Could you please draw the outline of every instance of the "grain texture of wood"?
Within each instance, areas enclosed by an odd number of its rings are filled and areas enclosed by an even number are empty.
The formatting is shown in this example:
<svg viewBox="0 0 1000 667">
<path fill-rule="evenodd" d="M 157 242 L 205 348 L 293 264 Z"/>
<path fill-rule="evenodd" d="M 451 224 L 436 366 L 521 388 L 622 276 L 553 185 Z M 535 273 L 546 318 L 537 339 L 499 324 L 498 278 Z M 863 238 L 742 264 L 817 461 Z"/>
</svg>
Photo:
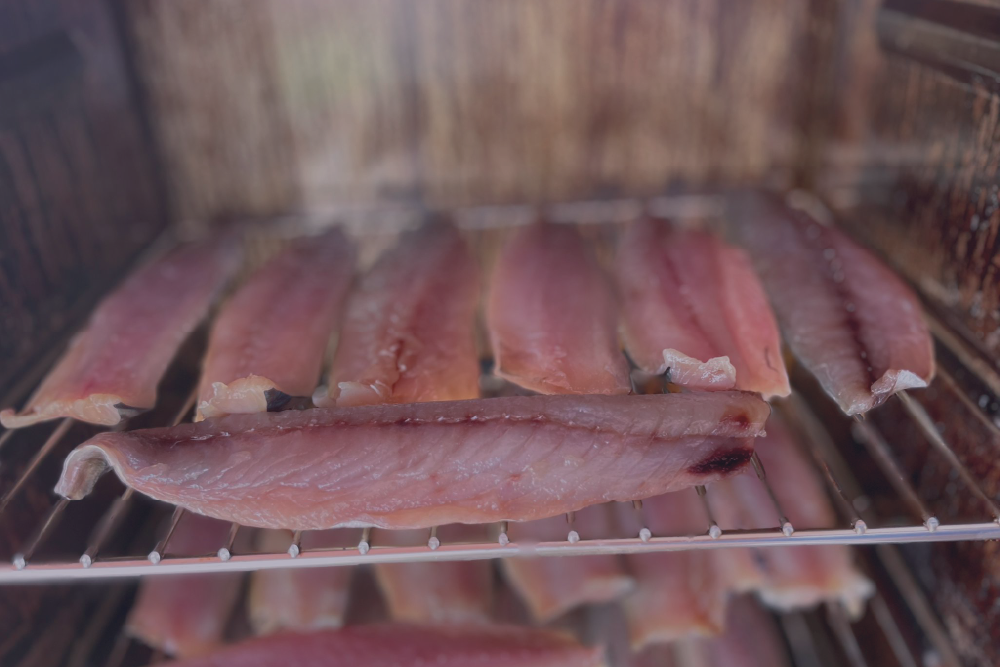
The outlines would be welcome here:
<svg viewBox="0 0 1000 667">
<path fill-rule="evenodd" d="M 608 194 L 657 192 L 671 183 L 750 182 L 793 167 L 803 134 L 801 95 L 811 56 L 805 6 L 788 0 L 643 2 L 639 0 L 567 0 L 482 3 L 454 0 L 352 2 L 348 0 L 225 0 L 209 5 L 191 0 L 143 0 L 127 5 L 159 142 L 163 145 L 176 209 L 186 218 L 255 213 L 349 201 L 420 200 L 432 204 L 541 201 Z"/>
</svg>

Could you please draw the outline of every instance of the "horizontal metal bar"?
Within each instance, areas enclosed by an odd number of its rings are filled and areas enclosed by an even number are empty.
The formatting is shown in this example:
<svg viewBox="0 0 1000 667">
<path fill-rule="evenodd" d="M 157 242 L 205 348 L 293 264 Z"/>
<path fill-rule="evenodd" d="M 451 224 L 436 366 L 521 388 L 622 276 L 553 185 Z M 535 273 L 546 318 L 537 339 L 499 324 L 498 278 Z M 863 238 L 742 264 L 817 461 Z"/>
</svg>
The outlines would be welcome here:
<svg viewBox="0 0 1000 667">
<path fill-rule="evenodd" d="M 434 551 L 425 547 L 373 547 L 364 555 L 353 549 L 341 549 L 306 551 L 293 559 L 286 554 L 236 554 L 228 561 L 220 561 L 214 554 L 206 557 L 166 558 L 155 566 L 145 559 L 112 559 L 96 562 L 86 569 L 77 562 L 33 564 L 19 571 L 12 566 L 0 566 L 0 583 L 30 583 L 169 574 L 356 565 L 380 562 L 422 562 L 444 560 L 479 560 L 520 556 L 553 556 L 630 554 L 743 547 L 759 548 L 833 544 L 858 545 L 1000 539 L 1000 527 L 994 522 L 968 524 L 942 525 L 934 533 L 921 526 L 871 528 L 862 535 L 852 530 L 797 530 L 787 537 L 772 531 L 727 531 L 717 538 L 706 535 L 675 537 L 654 537 L 645 542 L 637 538 L 520 544 L 513 541 L 503 547 L 495 543 L 442 545 Z"/>
</svg>

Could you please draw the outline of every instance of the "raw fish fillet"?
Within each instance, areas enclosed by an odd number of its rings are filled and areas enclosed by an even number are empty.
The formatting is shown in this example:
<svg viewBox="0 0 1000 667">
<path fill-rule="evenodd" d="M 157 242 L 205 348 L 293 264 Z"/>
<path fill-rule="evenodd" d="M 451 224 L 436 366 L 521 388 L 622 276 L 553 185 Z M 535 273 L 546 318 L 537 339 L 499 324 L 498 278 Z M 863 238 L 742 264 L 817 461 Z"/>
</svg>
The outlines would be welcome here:
<svg viewBox="0 0 1000 667">
<path fill-rule="evenodd" d="M 341 626 L 346 612 L 351 579 L 355 568 L 343 566 L 317 568 L 265 569 L 252 573 L 248 599 L 248 613 L 251 624 L 256 634 L 268 634 L 281 630 L 307 630 Z M 301 541 L 301 549 L 341 548 L 346 546 L 344 531 L 305 532 Z M 260 531 L 256 545 L 261 552 L 283 552 L 291 545 L 292 534 L 287 531 Z"/>
<path fill-rule="evenodd" d="M 164 575 L 142 580 L 138 595 L 126 622 L 126 632 L 171 656 L 186 657 L 204 654 L 219 646 L 223 640 L 223 635 L 239 596 L 243 575 L 238 573 Z M 214 556 L 217 549 L 225 544 L 231 526 L 227 523 L 191 514 L 185 514 L 181 518 L 168 544 L 169 554 L 177 556 Z"/>
<path fill-rule="evenodd" d="M 119 423 L 123 417 L 155 406 L 157 386 L 181 344 L 205 316 L 216 297 L 239 266 L 240 255 L 232 237 L 224 236 L 207 243 L 184 245 L 136 271 L 96 308 L 86 328 L 72 339 L 67 350 L 20 413 L 10 409 L 0 412 L 0 423 L 7 428 L 16 428 L 59 417 L 71 417 L 91 423 L 111 426 Z"/>
<path fill-rule="evenodd" d="M 501 565 L 506 581 L 515 589 L 537 622 L 546 623 L 583 604 L 610 602 L 623 596 L 633 589 L 635 582 L 624 569 L 620 557 L 613 555 L 598 555 L 561 558 L 502 558 Z M 521 523 L 511 527 L 511 536 L 517 543 L 551 541 L 565 541 L 570 528 L 565 517 L 559 516 L 533 522 Z M 587 508 L 576 513 L 573 527 L 583 539 L 603 537 L 611 535 L 611 519 L 608 506 L 601 505 Z"/>
<path fill-rule="evenodd" d="M 851 548 L 839 545 L 793 546 L 757 550 L 755 561 L 760 572 L 759 583 L 754 586 L 765 603 L 779 610 L 787 610 L 810 607 L 827 600 L 840 600 L 851 615 L 858 616 L 863 610 L 865 601 L 873 592 L 873 584 L 853 566 Z M 804 529 L 834 527 L 836 517 L 819 478 L 792 434 L 778 417 L 773 414 L 767 424 L 767 436 L 757 439 L 757 451 L 779 503 L 794 527 Z M 764 485 L 750 472 L 710 485 L 707 496 L 721 529 L 764 529 L 778 526 L 778 516 Z"/>
<path fill-rule="evenodd" d="M 199 389 L 197 420 L 225 414 L 261 412 L 281 405 L 291 397 L 310 397 L 318 384 L 329 339 L 336 328 L 342 305 L 351 283 L 355 261 L 355 246 L 338 230 L 334 229 L 319 236 L 299 239 L 254 274 L 222 309 L 213 326 Z"/>
<path fill-rule="evenodd" d="M 458 231 L 447 223 L 431 223 L 402 236 L 398 246 L 382 255 L 349 299 L 346 317 L 330 372 L 329 385 L 315 392 L 314 403 L 321 407 L 369 405 L 373 404 L 455 400 L 477 395 L 480 370 L 475 347 L 475 315 L 479 291 L 478 269 Z"/>
<path fill-rule="evenodd" d="M 752 456 L 754 437 L 760 432 L 771 409 L 755 394 L 734 392 L 632 396 L 536 396 L 235 415 L 169 428 L 98 434 L 78 447 L 66 460 L 56 491 L 67 498 L 82 499 L 110 466 L 127 485 L 151 497 L 247 526 L 309 530 L 366 525 L 387 528 L 422 528 L 437 525 L 546 518 L 603 501 L 642 498 L 719 479 L 742 469 Z"/>
<path fill-rule="evenodd" d="M 623 601 L 633 647 L 638 650 L 653 644 L 669 643 L 687 637 L 715 635 L 722 630 L 730 582 L 726 575 L 724 553 L 703 553 L 696 550 L 627 555 L 626 560 L 636 582 L 636 590 Z M 643 501 L 643 514 L 654 536 L 704 535 L 709 524 L 705 508 L 694 490 L 687 490 Z"/>
<path fill-rule="evenodd" d="M 819 224 L 803 213 L 776 206 L 766 206 L 733 228 L 754 259 L 755 265 L 772 300 L 784 337 L 792 351 L 847 415 L 862 414 L 884 402 L 897 391 L 927 386 L 934 374 L 933 345 L 916 296 L 896 275 L 871 254 L 836 229 Z"/>
<path fill-rule="evenodd" d="M 357 625 L 340 629 L 305 633 L 289 633 L 254 639 L 203 657 L 176 663 L 176 667 L 286 667 L 290 665 L 305 667 L 414 667 L 421 665 L 440 667 L 566 667 L 599 667 L 605 665 L 601 649 L 584 647 L 562 634 L 550 631 L 512 626 L 481 626 Z"/>
<path fill-rule="evenodd" d="M 488 324 L 497 375 L 528 389 L 547 394 L 627 394 L 630 390 L 628 363 L 618 342 L 616 305 L 611 286 L 592 253 L 576 230 L 569 225 L 537 223 L 520 230 L 502 251 L 492 276 L 487 309 Z"/>
<path fill-rule="evenodd" d="M 705 639 L 694 639 L 680 643 L 677 648 L 679 663 L 688 667 L 790 667 L 790 661 L 785 648 L 785 644 L 771 617 L 749 596 L 731 600 L 726 616 L 725 631 L 720 637 Z"/>
<path fill-rule="evenodd" d="M 616 259 L 618 288 L 621 294 L 623 331 L 627 352 L 640 369 L 656 375 L 669 371 L 669 381 L 693 389 L 736 389 L 759 392 L 766 398 L 789 395 L 790 391 L 777 325 L 762 287 L 745 252 L 726 245 L 712 235 L 698 231 L 672 229 L 669 223 L 645 218 L 631 225 L 623 239 Z"/>
<path fill-rule="evenodd" d="M 402 622 L 460 624 L 489 622 L 492 607 L 493 585 L 492 564 L 486 560 L 395 563 L 381 563 L 374 566 L 376 579 L 393 620 Z M 484 542 L 487 536 L 483 526 L 467 526 L 458 524 L 439 528 L 437 535 L 442 544 L 452 544 L 462 542 Z M 374 535 L 375 543 L 381 546 L 410 546 L 427 543 L 429 532 L 424 531 L 377 531 Z"/>
</svg>

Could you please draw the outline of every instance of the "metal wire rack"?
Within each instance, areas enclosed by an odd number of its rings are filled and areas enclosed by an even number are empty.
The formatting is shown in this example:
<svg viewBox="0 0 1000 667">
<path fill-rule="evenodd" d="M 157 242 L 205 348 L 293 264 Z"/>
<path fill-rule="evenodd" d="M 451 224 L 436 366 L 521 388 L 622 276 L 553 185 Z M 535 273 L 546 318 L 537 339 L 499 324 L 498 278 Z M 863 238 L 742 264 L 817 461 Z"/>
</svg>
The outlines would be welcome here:
<svg viewBox="0 0 1000 667">
<path fill-rule="evenodd" d="M 184 510 L 176 508 L 165 532 L 146 555 L 101 558 L 101 549 L 122 525 L 122 517 L 135 498 L 132 489 L 125 489 L 93 527 L 86 548 L 77 560 L 40 562 L 33 558 L 41 545 L 52 538 L 70 501 L 56 500 L 8 564 L 0 566 L 0 584 L 69 581 L 189 573 L 354 565 L 381 562 L 491 559 L 530 555 L 543 557 L 597 554 L 620 554 L 743 547 L 774 548 L 796 545 L 883 545 L 902 543 L 1000 539 L 1000 510 L 940 433 L 920 402 L 902 392 L 895 399 L 972 495 L 980 500 L 987 513 L 979 522 L 943 523 L 923 503 L 894 456 L 890 440 L 868 421 L 853 423 L 853 436 L 866 447 L 904 504 L 912 510 L 912 522 L 885 521 L 858 510 L 861 493 L 845 465 L 836 465 L 837 450 L 806 402 L 797 394 L 777 405 L 803 431 L 817 466 L 848 521 L 842 526 L 827 528 L 792 525 L 771 488 L 766 471 L 756 456 L 753 461 L 758 480 L 769 490 L 779 521 L 771 528 L 759 530 L 725 530 L 711 519 L 701 535 L 654 535 L 642 520 L 642 503 L 633 503 L 642 527 L 635 535 L 582 535 L 575 529 L 573 514 L 568 515 L 566 540 L 535 543 L 518 542 L 516 526 L 501 522 L 493 527 L 494 541 L 478 543 L 444 543 L 432 527 L 423 543 L 405 547 L 379 545 L 378 530 L 355 529 L 355 548 L 303 550 L 300 533 L 294 534 L 286 551 L 278 553 L 233 551 L 240 525 L 233 524 L 225 541 L 212 553 L 194 557 L 171 556 L 169 546 Z M 721 217 L 726 211 L 726 197 L 711 195 L 654 198 L 643 202 L 634 200 L 571 203 L 548 208 L 545 213 L 550 219 L 587 222 L 628 220 L 644 209 L 677 218 Z M 49 484 L 52 480 L 34 480 L 40 465 L 70 430 L 71 420 L 65 418 L 57 425 L 10 488 L 0 491 L 0 514 L 29 483 Z M 539 211 L 529 207 L 483 207 L 451 212 L 461 226 L 479 229 L 531 220 Z M 949 373 L 942 371 L 936 383 L 963 399 L 971 417 L 993 423 L 964 395 Z M 947 329 L 931 317 L 936 339 L 958 355 L 966 354 L 954 336 L 941 335 Z M 386 212 L 341 212 L 340 216 L 361 225 L 376 217 L 386 220 Z M 195 397 L 193 393 L 170 423 L 180 423 L 190 415 Z M 6 443 L 18 432 L 10 430 L 0 435 L 0 459 Z M 400 219 L 426 214 L 399 208 Z M 691 493 L 711 494 L 711 488 L 699 487 Z"/>
</svg>

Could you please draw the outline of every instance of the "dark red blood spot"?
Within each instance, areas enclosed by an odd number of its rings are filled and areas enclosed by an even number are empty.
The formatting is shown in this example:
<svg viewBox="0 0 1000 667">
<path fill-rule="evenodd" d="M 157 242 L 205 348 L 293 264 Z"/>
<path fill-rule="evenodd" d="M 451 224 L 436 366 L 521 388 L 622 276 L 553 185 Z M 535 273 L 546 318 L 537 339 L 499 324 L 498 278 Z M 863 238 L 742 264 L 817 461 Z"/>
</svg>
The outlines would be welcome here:
<svg viewBox="0 0 1000 667">
<path fill-rule="evenodd" d="M 753 450 L 746 448 L 735 449 L 731 448 L 717 450 L 701 461 L 691 466 L 688 470 L 693 475 L 725 475 L 736 471 L 749 462 L 753 454 Z"/>
<path fill-rule="evenodd" d="M 744 429 L 749 427 L 751 423 L 750 418 L 745 414 L 740 413 L 740 414 L 725 416 L 725 422 L 734 424 L 739 427 Z"/>
</svg>

